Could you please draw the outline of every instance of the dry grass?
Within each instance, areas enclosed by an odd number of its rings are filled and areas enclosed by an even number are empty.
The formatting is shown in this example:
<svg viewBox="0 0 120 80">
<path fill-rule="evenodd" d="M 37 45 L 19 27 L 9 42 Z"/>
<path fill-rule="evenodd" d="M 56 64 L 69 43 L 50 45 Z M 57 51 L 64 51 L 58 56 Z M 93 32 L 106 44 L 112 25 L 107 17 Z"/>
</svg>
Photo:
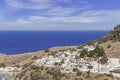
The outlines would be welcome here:
<svg viewBox="0 0 120 80">
<path fill-rule="evenodd" d="M 116 41 L 118 42 L 109 41 L 101 44 L 98 44 L 104 48 L 106 53 L 108 57 L 115 58 L 120 58 L 120 42 Z M 108 46 L 111 45 L 111 47 L 109 49 Z"/>
</svg>

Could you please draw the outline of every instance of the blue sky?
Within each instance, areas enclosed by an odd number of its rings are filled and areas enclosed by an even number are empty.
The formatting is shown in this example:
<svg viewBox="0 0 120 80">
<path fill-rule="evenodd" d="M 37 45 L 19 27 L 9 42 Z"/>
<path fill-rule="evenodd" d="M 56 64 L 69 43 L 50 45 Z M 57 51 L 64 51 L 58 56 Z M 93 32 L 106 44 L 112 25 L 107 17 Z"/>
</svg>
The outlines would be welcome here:
<svg viewBox="0 0 120 80">
<path fill-rule="evenodd" d="M 108 30 L 113 29 L 114 26 L 118 24 L 120 24 L 120 0 L 0 0 L 0 30 Z"/>
</svg>

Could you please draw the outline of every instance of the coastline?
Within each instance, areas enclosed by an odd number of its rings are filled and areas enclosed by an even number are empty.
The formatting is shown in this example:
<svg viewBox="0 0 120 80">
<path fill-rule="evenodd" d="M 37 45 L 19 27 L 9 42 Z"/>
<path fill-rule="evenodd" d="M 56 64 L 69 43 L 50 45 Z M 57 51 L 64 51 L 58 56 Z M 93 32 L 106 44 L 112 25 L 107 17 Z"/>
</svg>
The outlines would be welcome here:
<svg viewBox="0 0 120 80">
<path fill-rule="evenodd" d="M 22 55 L 26 54 L 24 55 L 29 54 L 31 54 L 40 52 L 44 52 L 46 49 L 42 50 L 38 50 L 33 52 L 28 52 L 16 54 L 10 54 L 4 53 L 0 53 L 0 56 L 11 56 Z M 77 48 L 79 46 L 73 46 L 75 45 L 71 46 L 56 46 L 48 48 L 50 51 L 56 51 L 65 49 L 70 48 Z M 82 44 L 81 43 L 81 45 L 82 45 Z"/>
</svg>

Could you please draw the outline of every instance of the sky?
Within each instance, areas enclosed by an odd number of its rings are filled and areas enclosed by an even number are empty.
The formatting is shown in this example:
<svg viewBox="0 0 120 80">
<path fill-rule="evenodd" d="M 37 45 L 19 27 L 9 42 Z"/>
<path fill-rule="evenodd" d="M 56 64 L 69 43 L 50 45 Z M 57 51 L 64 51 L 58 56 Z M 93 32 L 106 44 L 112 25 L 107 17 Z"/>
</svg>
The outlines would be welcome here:
<svg viewBox="0 0 120 80">
<path fill-rule="evenodd" d="M 109 30 L 113 29 L 113 27 L 119 24 L 120 24 L 120 0 L 0 0 L 0 30 Z"/>
</svg>

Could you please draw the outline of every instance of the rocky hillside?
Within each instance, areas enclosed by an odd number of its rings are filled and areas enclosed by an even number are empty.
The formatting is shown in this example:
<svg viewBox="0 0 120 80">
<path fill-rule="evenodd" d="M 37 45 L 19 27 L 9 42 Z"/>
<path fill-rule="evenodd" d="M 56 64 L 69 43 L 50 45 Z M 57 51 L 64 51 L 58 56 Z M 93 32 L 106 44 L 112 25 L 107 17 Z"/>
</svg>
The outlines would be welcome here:
<svg viewBox="0 0 120 80">
<path fill-rule="evenodd" d="M 96 44 L 99 45 L 105 49 L 105 53 L 106 52 L 108 57 L 120 58 L 120 25 L 118 25 L 114 27 L 114 30 L 112 30 L 106 35 L 98 40 L 96 40 Z"/>
<path fill-rule="evenodd" d="M 107 42 L 100 44 L 99 45 L 104 48 L 105 51 L 108 57 L 115 58 L 120 58 L 120 42 L 119 41 L 113 42 L 111 41 L 107 41 Z"/>
<path fill-rule="evenodd" d="M 104 42 L 111 41 L 115 41 L 113 42 L 120 41 L 120 25 L 116 25 L 118 26 L 115 26 L 114 30 L 112 30 L 106 35 L 98 40 L 98 42 L 99 44 Z"/>
<path fill-rule="evenodd" d="M 119 78 L 117 77 L 115 77 L 111 75 L 105 74 L 99 74 L 91 73 L 90 71 L 86 72 L 80 72 L 82 71 L 75 73 L 77 74 L 69 73 L 61 73 L 58 67 L 55 67 L 53 68 L 41 66 L 42 67 L 30 66 L 30 65 L 25 68 L 25 69 L 15 76 L 14 75 L 14 80 L 119 80 Z"/>
</svg>

